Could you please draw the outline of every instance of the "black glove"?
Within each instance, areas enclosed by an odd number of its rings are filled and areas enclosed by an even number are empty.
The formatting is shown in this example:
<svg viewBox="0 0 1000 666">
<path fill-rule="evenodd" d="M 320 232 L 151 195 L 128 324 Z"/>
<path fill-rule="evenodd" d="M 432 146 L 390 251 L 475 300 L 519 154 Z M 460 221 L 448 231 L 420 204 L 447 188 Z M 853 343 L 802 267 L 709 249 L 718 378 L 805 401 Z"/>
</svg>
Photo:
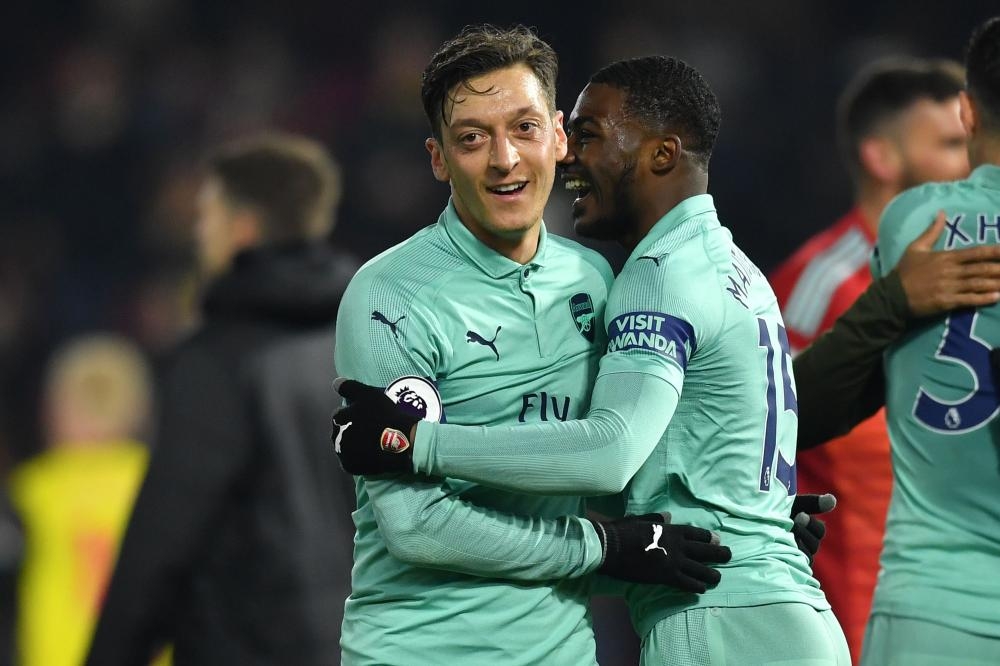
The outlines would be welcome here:
<svg viewBox="0 0 1000 666">
<path fill-rule="evenodd" d="M 626 581 L 668 585 L 687 592 L 704 593 L 709 585 L 715 586 L 720 580 L 720 572 L 703 563 L 727 563 L 731 558 L 730 548 L 719 545 L 718 537 L 707 530 L 688 525 L 669 525 L 670 513 L 630 516 L 610 521 L 591 520 L 602 542 L 603 560 L 598 572 Z"/>
<path fill-rule="evenodd" d="M 348 405 L 333 414 L 331 440 L 344 470 L 355 475 L 412 472 L 412 452 L 410 438 L 411 428 L 421 419 L 402 410 L 381 389 L 350 380 L 336 380 L 333 387 L 348 401 Z"/>
<path fill-rule="evenodd" d="M 794 498 L 790 516 L 793 521 L 792 531 L 798 548 L 805 554 L 811 564 L 820 547 L 820 543 L 825 535 L 826 530 L 825 523 L 811 514 L 822 514 L 833 510 L 836 505 L 836 497 L 830 493 L 821 495 L 809 494 L 798 495 Z"/>
</svg>

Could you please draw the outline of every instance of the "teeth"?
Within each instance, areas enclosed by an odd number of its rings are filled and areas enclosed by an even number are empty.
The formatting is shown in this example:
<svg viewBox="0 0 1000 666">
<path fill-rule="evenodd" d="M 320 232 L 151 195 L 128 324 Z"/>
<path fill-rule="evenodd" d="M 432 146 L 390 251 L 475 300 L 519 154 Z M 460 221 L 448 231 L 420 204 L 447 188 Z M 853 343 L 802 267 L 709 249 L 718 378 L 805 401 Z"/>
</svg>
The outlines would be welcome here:
<svg viewBox="0 0 1000 666">
<path fill-rule="evenodd" d="M 506 193 L 515 191 L 523 187 L 526 183 L 515 183 L 517 184 L 503 185 L 491 188 L 493 191 Z"/>
<path fill-rule="evenodd" d="M 582 179 L 573 178 L 565 181 L 565 189 L 575 191 L 590 190 L 590 184 Z"/>
</svg>

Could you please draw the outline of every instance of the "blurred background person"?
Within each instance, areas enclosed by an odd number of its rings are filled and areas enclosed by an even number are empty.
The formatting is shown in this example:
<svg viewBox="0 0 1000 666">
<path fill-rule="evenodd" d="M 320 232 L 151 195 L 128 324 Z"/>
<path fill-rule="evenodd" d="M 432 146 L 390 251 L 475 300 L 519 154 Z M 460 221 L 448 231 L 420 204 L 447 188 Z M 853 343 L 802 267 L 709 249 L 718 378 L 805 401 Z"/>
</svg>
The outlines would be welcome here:
<svg viewBox="0 0 1000 666">
<path fill-rule="evenodd" d="M 10 491 L 26 533 L 25 557 L 19 581 L 17 632 L 19 663 L 25 666 L 75 666 L 82 662 L 94 626 L 124 526 L 147 461 L 147 449 L 141 442 L 150 411 L 152 388 L 146 360 L 133 343 L 116 336 L 94 335 L 68 341 L 52 358 L 45 380 L 45 415 L 46 451 L 15 468 L 10 479 Z"/>
<path fill-rule="evenodd" d="M 198 195 L 197 254 L 207 283 L 202 293 L 202 325 L 173 351 L 164 366 L 152 460 L 131 518 L 87 662 L 100 666 L 147 663 L 158 645 L 172 641 L 177 664 L 338 664 L 340 624 L 349 585 L 353 531 L 354 484 L 330 456 L 328 438 L 335 397 L 332 389 L 334 324 L 342 292 L 356 266 L 324 242 L 333 224 L 341 187 L 337 168 L 322 145 L 300 136 L 267 133 L 225 145 L 210 158 Z"/>
<path fill-rule="evenodd" d="M 862 70 L 846 89 L 839 104 L 838 142 L 855 187 L 854 207 L 830 228 L 813 237 L 769 276 L 782 310 L 793 354 L 801 351 L 832 325 L 871 283 L 870 260 L 882 211 L 889 201 L 905 189 L 924 182 L 956 180 L 968 174 L 965 134 L 959 117 L 958 95 L 963 86 L 962 68 L 957 62 L 910 59 L 893 59 L 878 62 Z M 797 464 L 800 492 L 833 492 L 839 500 L 837 510 L 827 516 L 828 536 L 812 566 L 846 633 L 854 661 L 858 659 L 878 570 L 886 513 L 891 494 L 892 474 L 884 409 L 846 435 L 821 448 L 798 454 Z"/>
</svg>

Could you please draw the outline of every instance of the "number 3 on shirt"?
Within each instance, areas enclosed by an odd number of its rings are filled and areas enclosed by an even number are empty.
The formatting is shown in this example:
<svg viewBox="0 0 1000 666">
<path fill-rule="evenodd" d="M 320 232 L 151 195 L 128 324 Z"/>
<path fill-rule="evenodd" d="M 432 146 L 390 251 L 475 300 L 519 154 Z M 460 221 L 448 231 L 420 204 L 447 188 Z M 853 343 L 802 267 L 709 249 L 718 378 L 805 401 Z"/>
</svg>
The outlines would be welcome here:
<svg viewBox="0 0 1000 666">
<path fill-rule="evenodd" d="M 992 420 L 1000 410 L 991 369 L 990 356 L 991 347 L 973 333 L 979 313 L 972 309 L 953 314 L 948 318 L 942 342 L 935 354 L 936 358 L 964 367 L 972 376 L 972 392 L 957 401 L 947 401 L 936 397 L 923 387 L 919 387 L 913 413 L 917 421 L 930 430 L 945 434 L 961 434 L 977 429 Z"/>
<path fill-rule="evenodd" d="M 765 492 L 771 490 L 772 466 L 777 458 L 773 476 L 787 489 L 788 495 L 794 495 L 797 491 L 795 464 L 789 464 L 777 448 L 779 411 L 788 411 L 797 416 L 797 400 L 789 370 L 791 356 L 786 330 L 781 324 L 776 324 L 781 364 L 782 383 L 781 408 L 778 408 L 778 393 L 775 382 L 774 360 L 775 350 L 767 320 L 758 317 L 759 333 L 759 346 L 766 350 L 766 363 L 767 383 L 766 396 L 767 410 L 760 475 L 759 490 Z"/>
</svg>

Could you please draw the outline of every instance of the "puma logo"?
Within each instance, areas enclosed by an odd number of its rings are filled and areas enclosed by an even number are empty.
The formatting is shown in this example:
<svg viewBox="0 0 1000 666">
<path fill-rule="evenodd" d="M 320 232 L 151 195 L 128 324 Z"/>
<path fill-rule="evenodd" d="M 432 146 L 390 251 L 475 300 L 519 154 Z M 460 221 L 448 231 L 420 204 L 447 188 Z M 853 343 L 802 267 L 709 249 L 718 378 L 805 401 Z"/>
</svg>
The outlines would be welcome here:
<svg viewBox="0 0 1000 666">
<path fill-rule="evenodd" d="M 642 259 L 646 259 L 651 260 L 659 268 L 660 262 L 660 258 L 658 257 L 644 255 L 637 258 L 637 261 Z"/>
<path fill-rule="evenodd" d="M 657 524 L 652 524 L 653 536 L 652 542 L 643 550 L 646 552 L 656 549 L 662 550 L 664 554 L 669 557 L 669 554 L 665 547 L 660 545 L 659 541 L 663 533 L 663 525 Z"/>
<path fill-rule="evenodd" d="M 338 423 L 334 419 L 333 425 L 337 426 L 338 430 L 334 443 L 335 453 L 340 454 L 341 452 L 341 443 L 343 435 L 347 428 L 354 424 L 352 421 L 346 422 L 348 423 L 342 425 Z"/>
<path fill-rule="evenodd" d="M 500 356 L 495 344 L 498 334 L 502 327 L 498 325 L 495 334 L 491 340 L 487 340 L 479 334 L 471 330 L 467 331 L 467 343 L 476 343 L 490 348 L 495 353 L 497 362 L 499 360 Z"/>
<path fill-rule="evenodd" d="M 371 319 L 387 325 L 390 329 L 394 337 L 398 338 L 398 334 L 397 325 L 401 320 L 406 318 L 405 314 L 394 321 L 389 321 L 383 314 L 376 310 L 371 313 Z"/>
</svg>

